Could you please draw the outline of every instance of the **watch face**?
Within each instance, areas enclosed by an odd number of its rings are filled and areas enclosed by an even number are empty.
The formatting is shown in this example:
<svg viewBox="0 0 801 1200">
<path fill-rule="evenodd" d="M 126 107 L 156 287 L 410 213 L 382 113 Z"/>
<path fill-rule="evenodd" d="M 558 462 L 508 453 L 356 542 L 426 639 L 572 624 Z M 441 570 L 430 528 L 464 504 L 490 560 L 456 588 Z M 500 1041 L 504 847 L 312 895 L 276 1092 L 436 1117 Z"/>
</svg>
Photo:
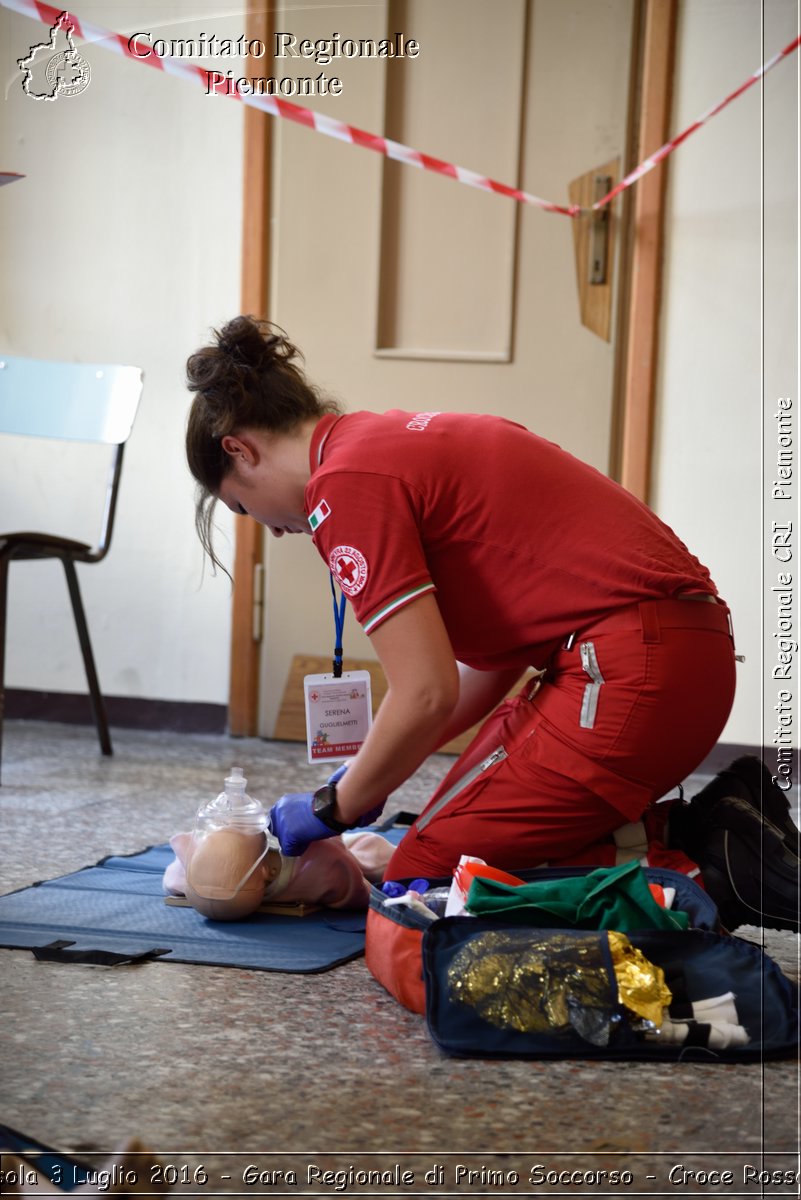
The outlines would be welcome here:
<svg viewBox="0 0 801 1200">
<path fill-rule="evenodd" d="M 314 794 L 312 809 L 315 816 L 335 832 L 342 832 L 348 827 L 340 822 L 334 817 L 333 813 L 336 802 L 336 791 L 334 785 L 326 784 Z"/>
<path fill-rule="evenodd" d="M 333 807 L 337 802 L 337 793 L 330 784 L 326 784 L 314 793 L 314 799 L 312 805 L 312 811 L 315 817 L 319 817 L 321 821 L 329 822 L 333 820 Z"/>
<path fill-rule="evenodd" d="M 318 817 L 322 817 L 330 813 L 333 808 L 335 801 L 335 795 L 332 788 L 326 784 L 315 793 L 313 803 L 313 811 Z"/>
</svg>

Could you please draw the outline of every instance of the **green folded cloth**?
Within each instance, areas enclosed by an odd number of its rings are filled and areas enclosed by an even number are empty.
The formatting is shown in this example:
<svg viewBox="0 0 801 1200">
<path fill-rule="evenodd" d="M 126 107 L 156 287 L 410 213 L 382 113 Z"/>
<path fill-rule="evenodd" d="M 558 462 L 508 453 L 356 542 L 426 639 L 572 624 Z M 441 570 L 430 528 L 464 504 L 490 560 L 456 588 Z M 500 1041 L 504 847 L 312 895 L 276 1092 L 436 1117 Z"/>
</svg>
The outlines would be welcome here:
<svg viewBox="0 0 801 1200">
<path fill-rule="evenodd" d="M 685 912 L 663 909 L 653 897 L 643 870 L 638 861 L 633 860 L 619 867 L 597 869 L 585 875 L 538 881 L 515 886 L 479 877 L 473 880 L 467 898 L 467 911 L 478 916 L 499 916 L 518 924 L 542 928 L 576 928 L 588 930 L 617 930 L 623 932 L 640 929 L 687 930 L 690 919 Z"/>
</svg>

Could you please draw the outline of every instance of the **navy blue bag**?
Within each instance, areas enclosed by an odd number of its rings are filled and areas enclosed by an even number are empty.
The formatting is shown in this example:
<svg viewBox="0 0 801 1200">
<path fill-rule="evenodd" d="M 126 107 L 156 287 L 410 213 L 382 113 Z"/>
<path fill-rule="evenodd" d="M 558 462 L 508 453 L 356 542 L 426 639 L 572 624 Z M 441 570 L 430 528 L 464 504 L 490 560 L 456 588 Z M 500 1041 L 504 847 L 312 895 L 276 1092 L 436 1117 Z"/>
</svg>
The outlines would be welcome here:
<svg viewBox="0 0 801 1200">
<path fill-rule="evenodd" d="M 387 907 L 383 894 L 374 887 L 368 916 L 367 965 L 379 982 L 407 1008 L 425 1015 L 432 1038 L 445 1053 L 471 1057 L 678 1059 L 701 1061 L 745 1061 L 797 1053 L 799 1021 L 798 989 L 758 946 L 722 933 L 715 902 L 690 877 L 669 869 L 645 867 L 647 882 L 675 889 L 674 908 L 688 913 L 691 928 L 683 931 L 639 930 L 625 932 L 631 945 L 662 970 L 672 997 L 662 1035 L 639 1027 L 631 1012 L 620 1002 L 607 931 L 533 928 L 502 917 L 444 917 L 431 922 L 404 906 Z M 526 882 L 587 875 L 591 867 L 533 869 L 516 872 Z M 710 1004 L 719 1019 L 721 1012 L 736 1022 L 739 1041 L 720 1047 L 720 1020 L 711 1034 Z M 687 1036 L 681 1041 L 666 1041 L 666 1035 L 675 1036 L 686 1026 Z"/>
<path fill-rule="evenodd" d="M 758 946 L 699 927 L 678 933 L 654 930 L 628 932 L 627 938 L 648 960 L 662 968 L 674 998 L 664 1030 L 688 1030 L 683 1042 L 666 1042 L 660 1034 L 635 1031 L 631 1015 L 619 1002 L 607 931 L 547 930 L 506 923 L 497 918 L 451 917 L 432 922 L 424 934 L 422 948 L 428 1028 L 434 1041 L 447 1054 L 472 1057 L 676 1059 L 703 1061 L 744 1061 L 795 1054 L 798 1043 L 798 989 Z M 709 1041 L 708 1005 L 735 1009 L 741 1041 L 721 1047 Z"/>
</svg>

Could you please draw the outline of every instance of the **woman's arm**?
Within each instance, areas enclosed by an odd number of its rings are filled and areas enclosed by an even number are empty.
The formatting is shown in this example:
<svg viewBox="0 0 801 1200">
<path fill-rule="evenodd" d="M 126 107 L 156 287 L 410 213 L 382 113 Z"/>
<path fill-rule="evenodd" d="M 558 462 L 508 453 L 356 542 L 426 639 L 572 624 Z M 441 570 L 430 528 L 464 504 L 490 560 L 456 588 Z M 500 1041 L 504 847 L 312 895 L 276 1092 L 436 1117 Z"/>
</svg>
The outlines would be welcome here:
<svg viewBox="0 0 801 1200">
<path fill-rule="evenodd" d="M 370 637 L 387 679 L 388 688 L 366 741 L 337 786 L 336 817 L 349 824 L 378 804 L 413 774 L 429 754 L 442 743 L 442 736 L 457 706 L 459 695 L 459 676 L 453 652 L 434 596 L 427 593 L 395 613 L 378 627 Z"/>
<path fill-rule="evenodd" d="M 428 593 L 395 613 L 370 636 L 386 676 L 389 688 L 365 743 L 337 786 L 337 817 L 349 824 L 378 804 L 413 774 L 427 756 L 493 710 L 522 672 L 516 670 L 497 672 L 479 672 L 457 663 L 434 596 Z"/>
<path fill-rule="evenodd" d="M 483 680 L 476 671 L 462 670 L 464 688 L 460 692 L 460 672 L 434 596 L 427 593 L 391 616 L 370 636 L 390 685 L 363 746 L 344 774 L 336 773 L 336 801 L 331 816 L 344 826 L 355 826 L 361 818 L 371 821 L 389 794 L 410 777 L 432 751 L 494 707 L 514 680 L 513 672 L 487 673 Z M 270 810 L 270 827 L 287 856 L 301 855 L 312 842 L 332 836 L 339 828 L 316 814 L 312 793 L 295 793 L 282 796 Z"/>
<path fill-rule="evenodd" d="M 458 702 L 444 730 L 437 749 L 461 734 L 491 713 L 524 674 L 517 667 L 500 671 L 480 671 L 458 663 L 460 689 Z"/>
</svg>

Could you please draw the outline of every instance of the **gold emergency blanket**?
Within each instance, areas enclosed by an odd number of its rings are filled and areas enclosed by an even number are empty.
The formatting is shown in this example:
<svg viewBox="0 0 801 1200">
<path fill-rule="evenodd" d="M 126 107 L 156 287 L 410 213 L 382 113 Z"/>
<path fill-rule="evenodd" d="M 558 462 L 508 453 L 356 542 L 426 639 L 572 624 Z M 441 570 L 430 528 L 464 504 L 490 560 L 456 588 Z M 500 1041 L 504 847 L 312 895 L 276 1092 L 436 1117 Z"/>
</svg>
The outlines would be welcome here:
<svg viewBox="0 0 801 1200">
<path fill-rule="evenodd" d="M 456 952 L 447 970 L 449 999 L 470 1006 L 484 1021 L 500 1029 L 529 1033 L 555 1033 L 573 1031 L 594 1045 L 607 1046 L 612 1032 L 621 1019 L 619 1001 L 633 1013 L 660 1025 L 662 1008 L 671 1002 L 662 971 L 648 962 L 623 934 L 601 932 L 563 933 L 551 931 L 540 936 L 535 930 L 524 929 L 480 932 Z M 610 972 L 606 946 L 608 936 L 614 973 Z"/>
<path fill-rule="evenodd" d="M 448 968 L 448 981 L 450 998 L 472 1007 L 481 1018 L 497 1028 L 529 1033 L 566 1031 L 572 1027 L 586 1037 L 586 1029 L 596 1035 L 587 1039 L 605 1045 L 616 1004 L 616 995 L 602 951 L 602 934 L 569 935 L 551 932 L 541 937 L 532 930 L 511 931 L 487 931 L 474 936 L 457 952 Z"/>
<path fill-rule="evenodd" d="M 665 982 L 664 973 L 660 967 L 650 962 L 622 933 L 611 931 L 607 935 L 621 1003 L 638 1016 L 652 1023 L 657 1029 L 661 1027 L 664 1009 L 668 1008 L 673 997 Z"/>
</svg>

